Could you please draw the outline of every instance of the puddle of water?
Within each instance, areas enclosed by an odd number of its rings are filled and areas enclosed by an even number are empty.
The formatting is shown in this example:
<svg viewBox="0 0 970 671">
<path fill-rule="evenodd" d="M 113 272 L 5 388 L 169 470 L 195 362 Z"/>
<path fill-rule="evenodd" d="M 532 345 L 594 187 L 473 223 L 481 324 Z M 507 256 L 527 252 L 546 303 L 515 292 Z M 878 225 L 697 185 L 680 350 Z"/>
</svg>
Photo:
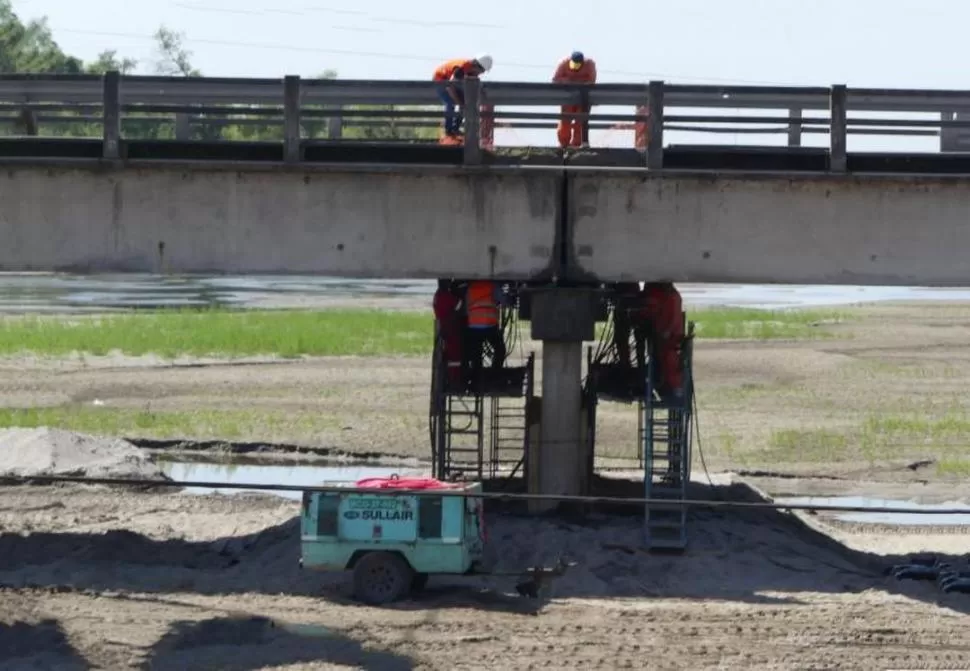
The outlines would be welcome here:
<svg viewBox="0 0 970 671">
<path fill-rule="evenodd" d="M 275 620 L 275 625 L 279 628 L 289 633 L 299 636 L 313 638 L 331 638 L 335 636 L 334 632 L 329 629 L 319 625 L 309 624 L 296 624 Z"/>
<path fill-rule="evenodd" d="M 858 303 L 886 301 L 970 301 L 970 291 L 963 289 L 939 289 L 919 287 L 816 285 L 681 285 L 680 290 L 685 304 L 689 306 L 704 307 L 722 306 L 780 310 L 781 309 L 843 306 Z"/>
<path fill-rule="evenodd" d="M 841 497 L 798 497 L 775 499 L 778 504 L 805 505 L 834 505 L 869 508 L 904 508 L 928 510 L 966 510 L 967 514 L 931 514 L 868 512 L 844 512 L 834 513 L 836 518 L 843 521 L 860 523 L 898 525 L 944 525 L 951 526 L 970 525 L 970 505 L 960 501 L 937 504 L 924 504 L 912 501 L 849 496 Z"/>
<path fill-rule="evenodd" d="M 182 306 L 282 307 L 340 297 L 427 299 L 429 303 L 436 286 L 434 280 L 369 280 L 334 277 L 297 276 L 191 276 L 138 274 L 124 275 L 80 275 L 33 273 L 0 273 L 0 313 L 42 312 L 77 313 Z M 939 301 L 970 301 L 970 289 L 938 289 L 921 287 L 703 284 L 680 284 L 679 288 L 687 306 L 722 306 L 776 309 L 846 305 L 855 303 L 894 300 Z"/>
<path fill-rule="evenodd" d="M 402 476 L 419 476 L 426 475 L 425 471 L 413 468 L 360 465 L 263 465 L 173 461 L 158 463 L 165 475 L 175 480 L 234 484 L 241 483 L 258 485 L 263 484 L 274 484 L 300 486 L 318 486 L 325 483 L 340 482 L 354 482 L 360 479 L 374 477 L 387 477 L 396 473 Z M 257 491 L 296 500 L 303 498 L 300 491 L 269 491 L 265 490 L 189 487 L 182 490 L 187 493 L 204 494 L 216 493 L 232 494 L 250 491 Z"/>
</svg>

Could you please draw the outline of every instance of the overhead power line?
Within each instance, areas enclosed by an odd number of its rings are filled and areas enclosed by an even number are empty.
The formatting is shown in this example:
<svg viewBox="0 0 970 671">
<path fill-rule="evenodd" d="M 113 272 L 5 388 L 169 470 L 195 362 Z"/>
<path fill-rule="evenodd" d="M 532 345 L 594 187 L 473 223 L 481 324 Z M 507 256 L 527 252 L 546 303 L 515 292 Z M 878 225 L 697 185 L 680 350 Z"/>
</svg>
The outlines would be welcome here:
<svg viewBox="0 0 970 671">
<path fill-rule="evenodd" d="M 327 14 L 364 19 L 374 22 L 392 25 L 405 25 L 430 28 L 466 28 L 496 30 L 507 29 L 508 26 L 478 22 L 443 20 L 427 20 L 377 15 L 363 10 L 351 10 L 326 6 L 312 5 L 298 9 L 276 8 L 253 9 L 249 8 L 220 7 L 199 3 L 176 2 L 172 5 L 186 10 L 220 14 L 254 15 L 259 16 L 271 15 L 308 16 L 315 14 Z M 381 32 L 374 29 L 356 28 L 358 30 L 370 32 Z M 341 27 L 352 30 L 356 29 L 351 27 Z"/>
<path fill-rule="evenodd" d="M 225 47 L 323 54 L 438 64 L 454 56 L 434 56 L 405 53 L 373 52 L 360 50 L 337 49 L 286 44 L 263 43 L 205 38 L 194 38 L 186 36 L 186 43 Z M 636 77 L 644 81 L 651 79 L 660 79 L 672 81 L 742 85 L 796 86 L 792 83 L 736 79 L 706 78 L 668 74 L 645 71 L 629 71 L 598 68 L 600 74 L 630 77 Z M 151 34 L 84 30 L 64 28 L 56 28 L 55 33 L 87 35 L 105 37 L 135 39 L 145 41 L 155 41 L 155 36 Z M 548 75 L 555 64 L 543 64 L 501 61 L 502 66 L 541 71 Z M 423 79 L 426 77 L 416 76 L 415 79 Z"/>
</svg>

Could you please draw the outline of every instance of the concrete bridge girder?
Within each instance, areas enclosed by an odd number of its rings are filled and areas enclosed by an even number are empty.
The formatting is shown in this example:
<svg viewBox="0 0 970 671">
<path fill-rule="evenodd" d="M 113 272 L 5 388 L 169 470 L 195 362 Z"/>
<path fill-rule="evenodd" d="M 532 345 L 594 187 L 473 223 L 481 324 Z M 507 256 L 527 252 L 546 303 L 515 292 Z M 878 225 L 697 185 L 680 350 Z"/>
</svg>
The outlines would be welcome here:
<svg viewBox="0 0 970 671">
<path fill-rule="evenodd" d="M 570 206 L 566 238 L 571 246 L 567 277 L 596 277 L 604 281 L 661 280 L 681 282 L 914 285 L 964 286 L 970 279 L 970 269 L 964 252 L 970 244 L 970 179 L 953 177 L 801 176 L 664 174 L 645 176 L 570 173 L 569 179 Z"/>
<path fill-rule="evenodd" d="M 423 174 L 419 172 L 331 172 L 311 174 L 288 171 L 246 171 L 161 167 L 116 169 L 11 167 L 0 174 L 0 271 L 20 271 L 236 273 L 299 273 L 381 278 L 492 277 L 526 280 L 551 271 L 558 227 L 559 184 L 554 173 L 525 178 L 498 174 Z"/>
</svg>

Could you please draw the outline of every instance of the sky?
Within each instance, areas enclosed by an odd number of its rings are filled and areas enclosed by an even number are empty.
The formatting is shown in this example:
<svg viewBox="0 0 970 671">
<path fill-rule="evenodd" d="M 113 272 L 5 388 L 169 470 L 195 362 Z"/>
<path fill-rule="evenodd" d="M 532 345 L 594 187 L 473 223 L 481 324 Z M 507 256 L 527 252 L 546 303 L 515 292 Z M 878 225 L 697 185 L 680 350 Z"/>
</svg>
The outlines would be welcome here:
<svg viewBox="0 0 970 671">
<path fill-rule="evenodd" d="M 290 73 L 310 77 L 332 67 L 344 78 L 426 80 L 440 61 L 488 51 L 496 63 L 487 78 L 508 81 L 547 81 L 558 61 L 577 48 L 597 61 L 601 81 L 634 82 L 662 79 L 675 83 L 749 84 L 911 88 L 970 88 L 970 72 L 964 66 L 965 27 L 970 19 L 970 3 L 947 0 L 605 0 L 595 3 L 566 0 L 494 0 L 488 3 L 443 3 L 430 0 L 349 2 L 312 0 L 12 0 L 22 20 L 46 16 L 55 38 L 66 52 L 90 60 L 107 47 L 143 62 L 142 72 L 150 73 L 154 50 L 151 34 L 162 24 L 184 33 L 195 66 L 210 76 L 279 77 Z M 875 148 L 890 144 L 911 149 L 937 146 L 930 139 L 876 140 Z M 850 138 L 850 150 L 871 148 L 870 138 Z M 462 7 L 481 7 L 476 16 L 460 17 Z M 737 139 L 727 134 L 703 141 L 732 143 Z M 457 7 L 456 15 L 442 14 L 442 7 Z M 821 135 L 805 144 L 822 144 L 827 140 Z M 784 143 L 780 136 L 769 143 Z"/>
</svg>

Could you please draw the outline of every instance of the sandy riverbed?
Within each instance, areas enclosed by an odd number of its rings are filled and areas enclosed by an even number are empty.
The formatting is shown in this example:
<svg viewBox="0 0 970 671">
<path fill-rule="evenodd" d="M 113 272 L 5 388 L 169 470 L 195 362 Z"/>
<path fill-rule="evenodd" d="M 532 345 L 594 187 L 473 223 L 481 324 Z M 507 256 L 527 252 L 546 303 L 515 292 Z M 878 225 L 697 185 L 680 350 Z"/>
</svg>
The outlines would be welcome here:
<svg viewBox="0 0 970 671">
<path fill-rule="evenodd" d="M 695 514 L 690 553 L 681 557 L 650 556 L 636 550 L 641 531 L 636 517 L 593 520 L 588 526 L 490 515 L 492 547 L 506 570 L 564 554 L 580 563 L 552 585 L 552 601 L 537 606 L 514 595 L 512 578 L 433 580 L 426 593 L 411 601 L 380 609 L 361 607 L 350 601 L 347 576 L 302 572 L 298 567 L 297 503 L 265 496 L 228 497 L 126 492 L 82 487 L 17 487 L 0 489 L 0 643 L 0 666 L 7 668 L 58 668 L 257 669 L 409 669 L 642 668 L 699 669 L 730 668 L 961 668 L 970 663 L 970 646 L 964 641 L 970 607 L 967 595 L 943 595 L 927 585 L 899 583 L 880 574 L 888 560 L 836 549 L 826 537 L 800 526 L 792 517 L 774 513 Z M 920 549 L 926 544 L 895 533 L 894 552 Z"/>
<path fill-rule="evenodd" d="M 594 520 L 589 526 L 491 516 L 493 548 L 508 564 L 549 560 L 562 551 L 581 563 L 554 585 L 553 600 L 539 610 L 513 595 L 510 580 L 438 581 L 420 599 L 383 609 L 362 608 L 349 600 L 346 578 L 299 572 L 296 503 L 265 496 L 208 496 L 71 487 L 0 488 L 0 668 L 318 669 L 737 668 L 968 668 L 970 596 L 941 594 L 930 585 L 897 583 L 881 575 L 887 560 L 872 556 L 935 550 L 958 556 L 970 550 L 965 529 L 927 530 L 850 525 L 808 515 L 809 529 L 780 514 L 697 513 L 691 523 L 691 550 L 683 557 L 648 556 L 636 549 L 640 535 L 637 519 Z M 696 354 L 701 444 L 710 470 L 760 473 L 749 480 L 772 493 L 839 493 L 946 499 L 965 491 L 966 433 L 961 433 L 970 363 L 970 305 L 884 306 L 865 308 L 832 339 L 782 342 L 700 342 Z M 48 361 L 20 359 L 0 362 L 0 397 L 5 405 L 196 415 L 197 439 L 218 438 L 231 411 L 238 440 L 292 443 L 345 453 L 427 454 L 427 361 L 353 358 L 288 362 L 167 362 L 119 357 Z M 600 408 L 600 454 L 631 457 L 637 421 L 630 407 L 605 405 Z"/>
</svg>

